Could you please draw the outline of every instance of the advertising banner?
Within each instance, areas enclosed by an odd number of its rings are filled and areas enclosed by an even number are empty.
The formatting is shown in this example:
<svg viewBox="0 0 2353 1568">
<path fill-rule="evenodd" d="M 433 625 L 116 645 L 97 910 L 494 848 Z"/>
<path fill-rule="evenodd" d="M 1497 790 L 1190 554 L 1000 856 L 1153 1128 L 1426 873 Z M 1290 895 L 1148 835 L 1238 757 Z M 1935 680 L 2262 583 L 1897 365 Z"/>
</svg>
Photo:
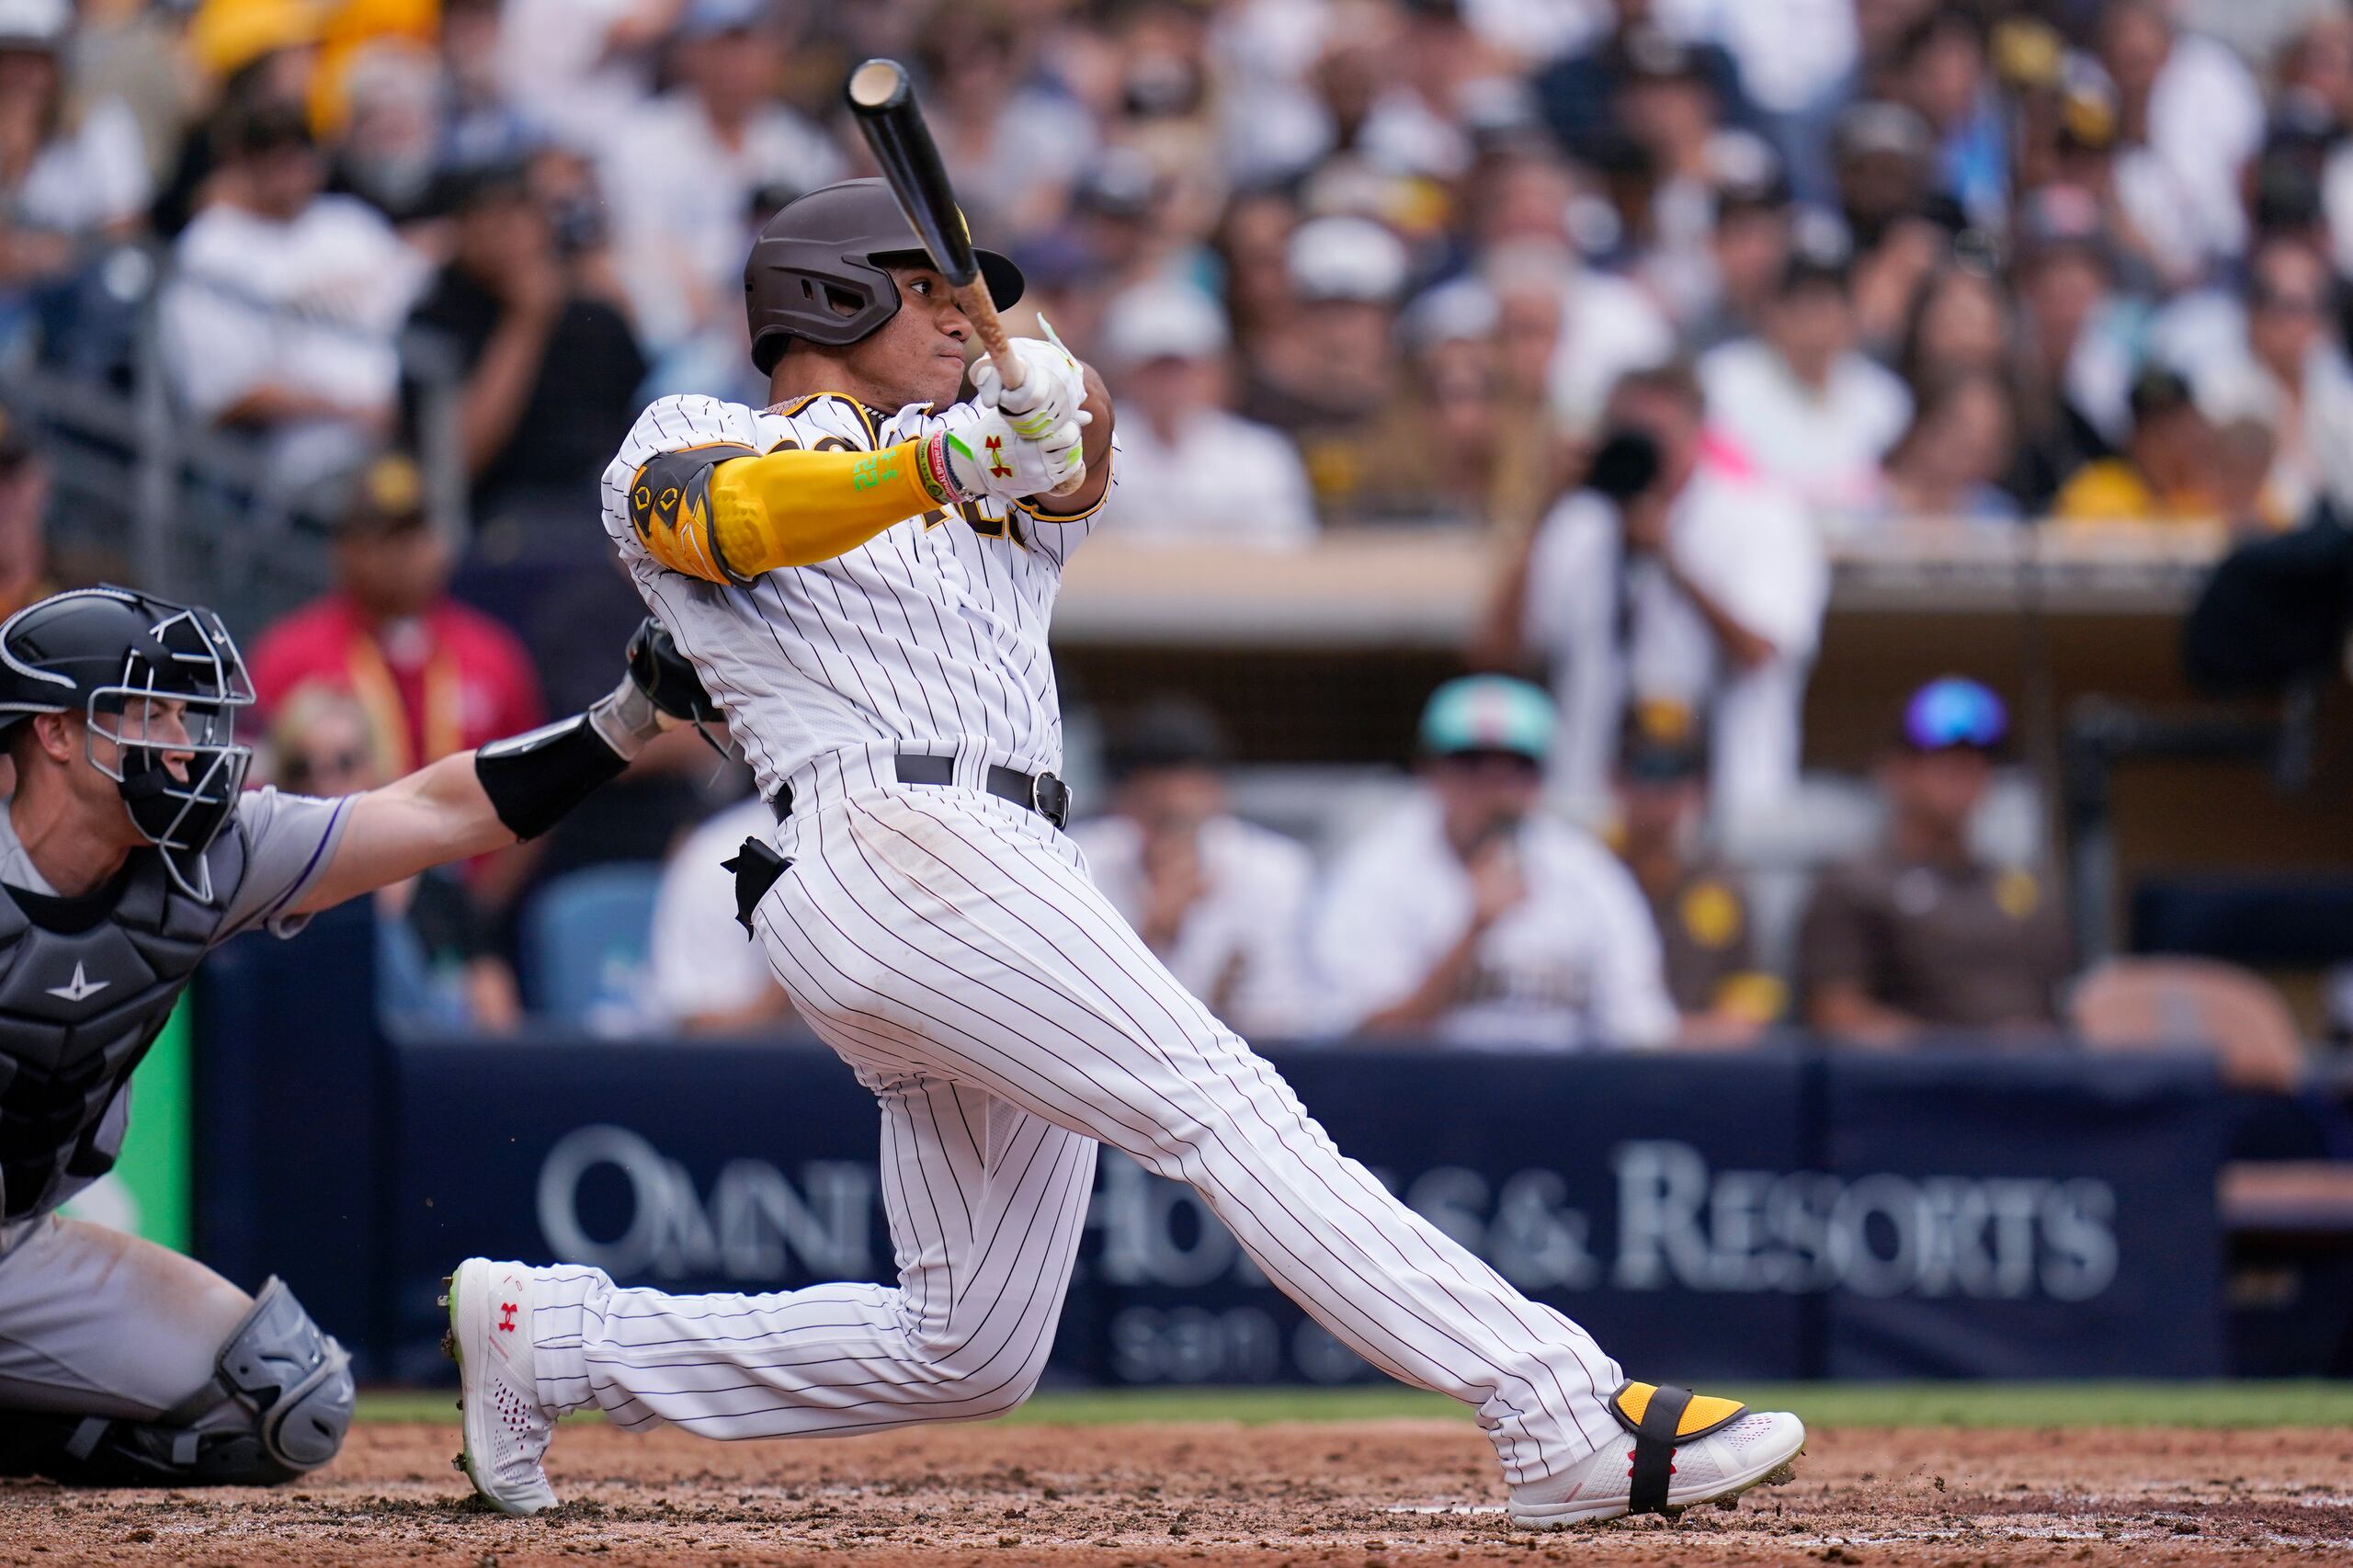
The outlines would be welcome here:
<svg viewBox="0 0 2353 1568">
<path fill-rule="evenodd" d="M 1958 1375 L 2216 1375 L 2222 1366 L 2211 1082 L 2195 1068 L 2080 1059 L 2026 1065 L 1973 1057 L 1888 1062 L 1773 1051 L 1726 1057 L 1511 1057 L 1274 1052 L 1311 1112 L 1407 1203 L 1529 1293 L 1577 1318 L 1628 1366 L 1681 1379 Z M 828 1278 L 890 1279 L 872 1102 L 831 1055 L 815 1047 L 588 1044 L 524 1048 L 533 1094 L 506 1095 L 518 1047 L 449 1044 L 403 1050 L 392 1220 L 401 1315 L 394 1375 L 433 1372 L 438 1279 L 470 1252 L 595 1264 L 621 1280 L 676 1290 L 768 1291 Z M 1052 1366 L 1064 1375 L 1107 1384 L 1352 1381 L 1375 1375 L 1275 1290 L 1197 1194 L 1106 1150 Z"/>
<path fill-rule="evenodd" d="M 1267 1053 L 1336 1141 L 1413 1208 L 1532 1296 L 1570 1313 L 1637 1374 L 1667 1378 L 2216 1376 L 2225 1369 L 2222 1244 L 2214 1199 L 2225 1103 L 2203 1059 L 2096 1056 L 2054 1047 L 1892 1054 L 1779 1047 L 1733 1053 L 1538 1055 L 1299 1049 Z M 369 923 L 335 914 L 295 944 L 235 943 L 208 976 L 199 1014 L 197 1243 L 200 1255 L 248 1287 L 278 1271 L 356 1353 L 366 1379 L 440 1379 L 440 1279 L 467 1255 L 594 1264 L 623 1282 L 681 1291 L 768 1292 L 828 1279 L 890 1280 L 874 1100 L 813 1041 L 382 1040 L 368 1008 Z M 1374 1375 L 1272 1288 L 1197 1194 L 1104 1152 L 1050 1376 L 1108 1384 L 1344 1382 Z"/>
</svg>

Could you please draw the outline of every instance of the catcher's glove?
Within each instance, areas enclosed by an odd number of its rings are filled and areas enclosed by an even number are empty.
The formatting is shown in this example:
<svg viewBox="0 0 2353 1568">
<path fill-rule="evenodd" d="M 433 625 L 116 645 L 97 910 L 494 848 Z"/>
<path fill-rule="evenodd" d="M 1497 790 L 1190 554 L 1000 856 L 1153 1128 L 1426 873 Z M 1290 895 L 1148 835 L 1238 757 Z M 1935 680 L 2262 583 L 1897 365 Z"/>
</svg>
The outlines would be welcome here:
<svg viewBox="0 0 2353 1568">
<path fill-rule="evenodd" d="M 723 715 L 706 692 L 689 661 L 677 651 L 670 632 L 655 619 L 648 616 L 633 632 L 626 648 L 629 678 L 654 706 L 673 718 L 699 723 L 722 721 Z"/>
</svg>

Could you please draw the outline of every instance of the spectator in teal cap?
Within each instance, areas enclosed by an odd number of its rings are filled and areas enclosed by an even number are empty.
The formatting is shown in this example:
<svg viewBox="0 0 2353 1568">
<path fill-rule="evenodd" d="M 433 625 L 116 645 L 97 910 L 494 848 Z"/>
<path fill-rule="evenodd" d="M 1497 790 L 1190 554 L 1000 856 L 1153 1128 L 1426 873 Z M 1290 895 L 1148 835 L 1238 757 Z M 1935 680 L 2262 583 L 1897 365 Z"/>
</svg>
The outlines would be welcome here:
<svg viewBox="0 0 2353 1568">
<path fill-rule="evenodd" d="M 1449 681 L 1432 695 L 1419 724 L 1419 787 L 1408 801 L 1342 852 L 1318 903 L 1313 954 L 1336 1015 L 1367 1041 L 1563 1051 L 1666 1044 L 1678 1022 L 1664 984 L 1658 939 L 1642 893 L 1626 869 L 1593 837 L 1565 821 L 1538 812 L 1544 762 L 1553 737 L 1554 706 L 1543 690 L 1518 679 L 1485 674 Z"/>
</svg>

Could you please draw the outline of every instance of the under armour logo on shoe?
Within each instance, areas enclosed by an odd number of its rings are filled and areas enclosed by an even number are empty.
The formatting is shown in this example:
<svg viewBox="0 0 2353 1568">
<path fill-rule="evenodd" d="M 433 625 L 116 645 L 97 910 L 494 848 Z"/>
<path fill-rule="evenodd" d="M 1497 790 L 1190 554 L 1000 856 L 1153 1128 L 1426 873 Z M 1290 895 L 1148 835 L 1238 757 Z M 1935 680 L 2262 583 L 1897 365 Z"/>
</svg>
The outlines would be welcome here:
<svg viewBox="0 0 2353 1568">
<path fill-rule="evenodd" d="M 80 1002 L 108 988 L 112 983 L 103 980 L 92 982 L 87 979 L 84 963 L 77 961 L 71 981 L 65 985 L 45 988 L 47 994 L 70 1002 Z"/>
<path fill-rule="evenodd" d="M 500 1307 L 502 1320 L 497 1326 L 500 1332 L 514 1333 L 517 1327 L 516 1317 L 519 1306 L 513 1302 L 501 1302 Z"/>
</svg>

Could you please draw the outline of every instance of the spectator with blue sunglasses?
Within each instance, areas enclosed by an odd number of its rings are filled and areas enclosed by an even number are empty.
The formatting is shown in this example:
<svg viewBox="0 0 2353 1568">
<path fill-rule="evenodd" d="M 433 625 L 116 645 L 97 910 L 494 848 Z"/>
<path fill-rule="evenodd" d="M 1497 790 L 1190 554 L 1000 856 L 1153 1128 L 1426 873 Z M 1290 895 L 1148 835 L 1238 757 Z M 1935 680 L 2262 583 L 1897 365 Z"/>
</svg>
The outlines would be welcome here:
<svg viewBox="0 0 2353 1568">
<path fill-rule="evenodd" d="M 1877 778 L 1886 806 L 1886 835 L 1877 849 L 1824 874 L 1816 884 L 1802 929 L 1797 966 L 1807 1021 L 1824 1034 L 1859 1044 L 1898 1045 L 1928 1032 L 2029 1033 L 2054 1028 L 2059 987 L 2070 971 L 2063 912 L 2048 882 L 2029 868 L 1988 864 L 1972 848 L 1971 828 L 2008 727 L 2002 699 L 1977 681 L 1949 676 L 1926 684 L 1908 699 L 1896 742 L 1882 759 Z"/>
</svg>

